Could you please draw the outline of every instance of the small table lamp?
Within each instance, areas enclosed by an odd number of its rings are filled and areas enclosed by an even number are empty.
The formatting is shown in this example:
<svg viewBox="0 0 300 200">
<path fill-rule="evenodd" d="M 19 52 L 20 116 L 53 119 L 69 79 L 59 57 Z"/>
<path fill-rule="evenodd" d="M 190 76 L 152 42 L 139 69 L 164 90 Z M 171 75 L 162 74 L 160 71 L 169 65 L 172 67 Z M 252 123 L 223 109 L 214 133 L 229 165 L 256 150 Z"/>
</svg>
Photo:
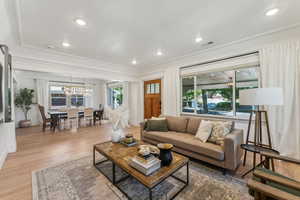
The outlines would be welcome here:
<svg viewBox="0 0 300 200">
<path fill-rule="evenodd" d="M 267 105 L 271 106 L 272 105 L 283 105 L 283 92 L 281 88 L 258 88 L 254 89 L 250 89 L 242 90 L 239 93 L 239 101 L 240 105 L 248 105 L 257 106 L 257 110 L 251 110 L 248 127 L 246 142 L 247 146 L 250 142 L 255 145 L 263 147 L 272 148 L 272 147 L 269 124 L 268 119 L 267 111 L 259 109 L 259 106 Z M 267 144 L 263 144 L 262 139 L 262 114 L 264 114 L 266 123 L 268 142 Z M 254 137 L 254 141 L 250 141 L 249 138 L 251 126 L 252 118 L 253 114 L 255 114 L 255 122 Z M 246 162 L 247 150 L 245 150 L 243 166 Z M 255 166 L 256 153 L 254 153 L 253 161 Z"/>
</svg>

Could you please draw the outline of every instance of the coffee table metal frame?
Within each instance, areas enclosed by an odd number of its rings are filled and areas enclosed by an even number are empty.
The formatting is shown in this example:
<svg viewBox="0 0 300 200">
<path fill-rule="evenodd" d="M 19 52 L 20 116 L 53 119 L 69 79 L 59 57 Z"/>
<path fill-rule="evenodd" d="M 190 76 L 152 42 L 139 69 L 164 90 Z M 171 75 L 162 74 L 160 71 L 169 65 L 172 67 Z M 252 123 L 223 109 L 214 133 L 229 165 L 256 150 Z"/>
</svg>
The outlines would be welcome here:
<svg viewBox="0 0 300 200">
<path fill-rule="evenodd" d="M 106 158 L 106 156 L 104 155 L 96 149 L 95 145 L 94 144 L 93 151 L 93 164 L 98 171 L 100 171 L 108 180 L 112 181 L 113 185 L 117 187 L 128 199 L 131 199 L 128 195 L 122 188 L 118 186 L 119 183 L 125 180 L 130 177 L 132 177 L 147 188 L 149 192 L 149 199 L 152 200 L 152 196 L 153 196 L 152 191 L 156 186 L 160 184 L 168 178 L 171 177 L 175 179 L 184 184 L 170 199 L 174 199 L 180 192 L 188 186 L 189 182 L 189 161 L 188 161 L 183 165 L 177 169 L 172 173 L 168 176 L 163 179 L 154 185 L 155 186 L 149 187 L 147 186 L 130 174 L 126 172 L 128 175 L 124 177 L 123 176 L 120 180 L 116 180 L 116 173 L 115 175 L 116 170 L 116 166 L 118 166 L 121 170 L 122 168 L 122 167 L 116 164 L 114 161 L 107 158 L 107 159 L 96 162 L 96 158 L 95 157 L 97 152 Z M 108 161 L 112 162 L 112 180 L 110 180 L 110 177 L 103 173 L 101 171 L 101 170 L 96 166 L 105 162 L 110 162 Z M 182 179 L 175 176 L 174 174 L 179 170 L 183 168 L 185 165 L 186 167 L 186 180 L 182 180 Z"/>
</svg>

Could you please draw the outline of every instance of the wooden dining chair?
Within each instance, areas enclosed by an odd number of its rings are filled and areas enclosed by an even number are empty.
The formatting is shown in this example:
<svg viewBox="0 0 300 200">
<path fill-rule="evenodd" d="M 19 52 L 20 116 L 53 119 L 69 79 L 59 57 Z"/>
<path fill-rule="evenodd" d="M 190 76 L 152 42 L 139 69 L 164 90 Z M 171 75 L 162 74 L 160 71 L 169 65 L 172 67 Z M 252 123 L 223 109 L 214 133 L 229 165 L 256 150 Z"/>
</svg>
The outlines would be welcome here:
<svg viewBox="0 0 300 200">
<path fill-rule="evenodd" d="M 85 127 L 88 121 L 89 123 L 89 124 L 91 127 L 94 119 L 94 115 L 93 114 L 94 112 L 92 108 L 85 108 L 84 110 L 84 114 L 83 118 Z"/>
<path fill-rule="evenodd" d="M 66 123 L 68 124 L 68 128 L 71 129 L 72 132 L 76 132 L 78 128 L 78 114 L 79 110 L 77 109 L 71 108 L 73 109 L 67 109 L 67 116 Z"/>
<path fill-rule="evenodd" d="M 97 122 L 98 120 L 101 126 L 101 120 L 103 119 L 104 109 L 103 107 L 102 109 L 94 111 L 94 125 L 96 124 L 96 120 Z"/>
<path fill-rule="evenodd" d="M 44 106 L 40 105 L 38 105 L 39 110 L 43 121 L 42 123 L 43 127 L 42 129 L 44 133 L 45 131 L 47 126 L 49 126 L 51 130 L 55 128 L 56 124 L 57 123 L 53 122 L 51 118 L 47 118 L 45 113 L 45 109 Z"/>
</svg>

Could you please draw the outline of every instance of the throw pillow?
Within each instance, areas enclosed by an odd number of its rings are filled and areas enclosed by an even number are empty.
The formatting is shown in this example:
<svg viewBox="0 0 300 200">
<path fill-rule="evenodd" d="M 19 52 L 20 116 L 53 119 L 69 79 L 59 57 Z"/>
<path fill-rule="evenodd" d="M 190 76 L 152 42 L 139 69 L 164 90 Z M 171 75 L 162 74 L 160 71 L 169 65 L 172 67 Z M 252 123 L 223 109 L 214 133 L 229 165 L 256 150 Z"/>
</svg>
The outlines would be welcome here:
<svg viewBox="0 0 300 200">
<path fill-rule="evenodd" d="M 148 120 L 147 121 L 146 131 L 155 131 L 166 132 L 168 131 L 168 127 L 167 120 L 150 120 L 152 119 Z"/>
<path fill-rule="evenodd" d="M 213 128 L 213 122 L 204 120 L 202 120 L 200 124 L 196 134 L 195 137 L 199 139 L 203 142 L 206 142 L 210 136 Z"/>
<path fill-rule="evenodd" d="M 209 142 L 221 145 L 224 143 L 225 136 L 231 132 L 232 131 L 233 121 L 215 121 L 217 122 L 213 122 L 213 127 L 212 132 L 209 139 L 208 140 Z"/>
</svg>

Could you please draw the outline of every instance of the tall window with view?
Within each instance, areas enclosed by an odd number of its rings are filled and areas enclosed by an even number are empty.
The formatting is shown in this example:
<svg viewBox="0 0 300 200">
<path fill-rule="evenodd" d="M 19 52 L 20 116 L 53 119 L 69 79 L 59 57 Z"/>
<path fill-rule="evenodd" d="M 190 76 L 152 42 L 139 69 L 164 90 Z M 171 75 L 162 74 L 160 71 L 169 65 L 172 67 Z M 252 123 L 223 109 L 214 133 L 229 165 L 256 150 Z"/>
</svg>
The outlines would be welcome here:
<svg viewBox="0 0 300 200">
<path fill-rule="evenodd" d="M 182 80 L 182 112 L 189 113 L 194 113 L 195 111 L 196 104 L 195 101 L 194 87 L 194 83 L 195 77 L 193 76 L 191 77 L 183 77 Z"/>
<path fill-rule="evenodd" d="M 236 101 L 235 106 L 236 104 L 236 116 L 239 118 L 244 118 L 248 119 L 249 117 L 250 110 L 252 110 L 256 108 L 252 106 L 240 105 L 239 102 L 239 92 L 242 90 L 256 88 L 260 87 L 259 86 L 259 79 L 258 81 L 259 73 L 259 67 L 251 67 L 253 68 L 248 68 L 236 70 L 236 93 L 235 91 L 236 98 L 235 96 Z"/>
<path fill-rule="evenodd" d="M 216 72 L 200 74 L 196 76 L 196 92 L 197 110 L 197 114 L 209 114 L 216 115 L 233 116 L 233 81 L 234 71 L 225 71 L 221 72 Z"/>
</svg>

